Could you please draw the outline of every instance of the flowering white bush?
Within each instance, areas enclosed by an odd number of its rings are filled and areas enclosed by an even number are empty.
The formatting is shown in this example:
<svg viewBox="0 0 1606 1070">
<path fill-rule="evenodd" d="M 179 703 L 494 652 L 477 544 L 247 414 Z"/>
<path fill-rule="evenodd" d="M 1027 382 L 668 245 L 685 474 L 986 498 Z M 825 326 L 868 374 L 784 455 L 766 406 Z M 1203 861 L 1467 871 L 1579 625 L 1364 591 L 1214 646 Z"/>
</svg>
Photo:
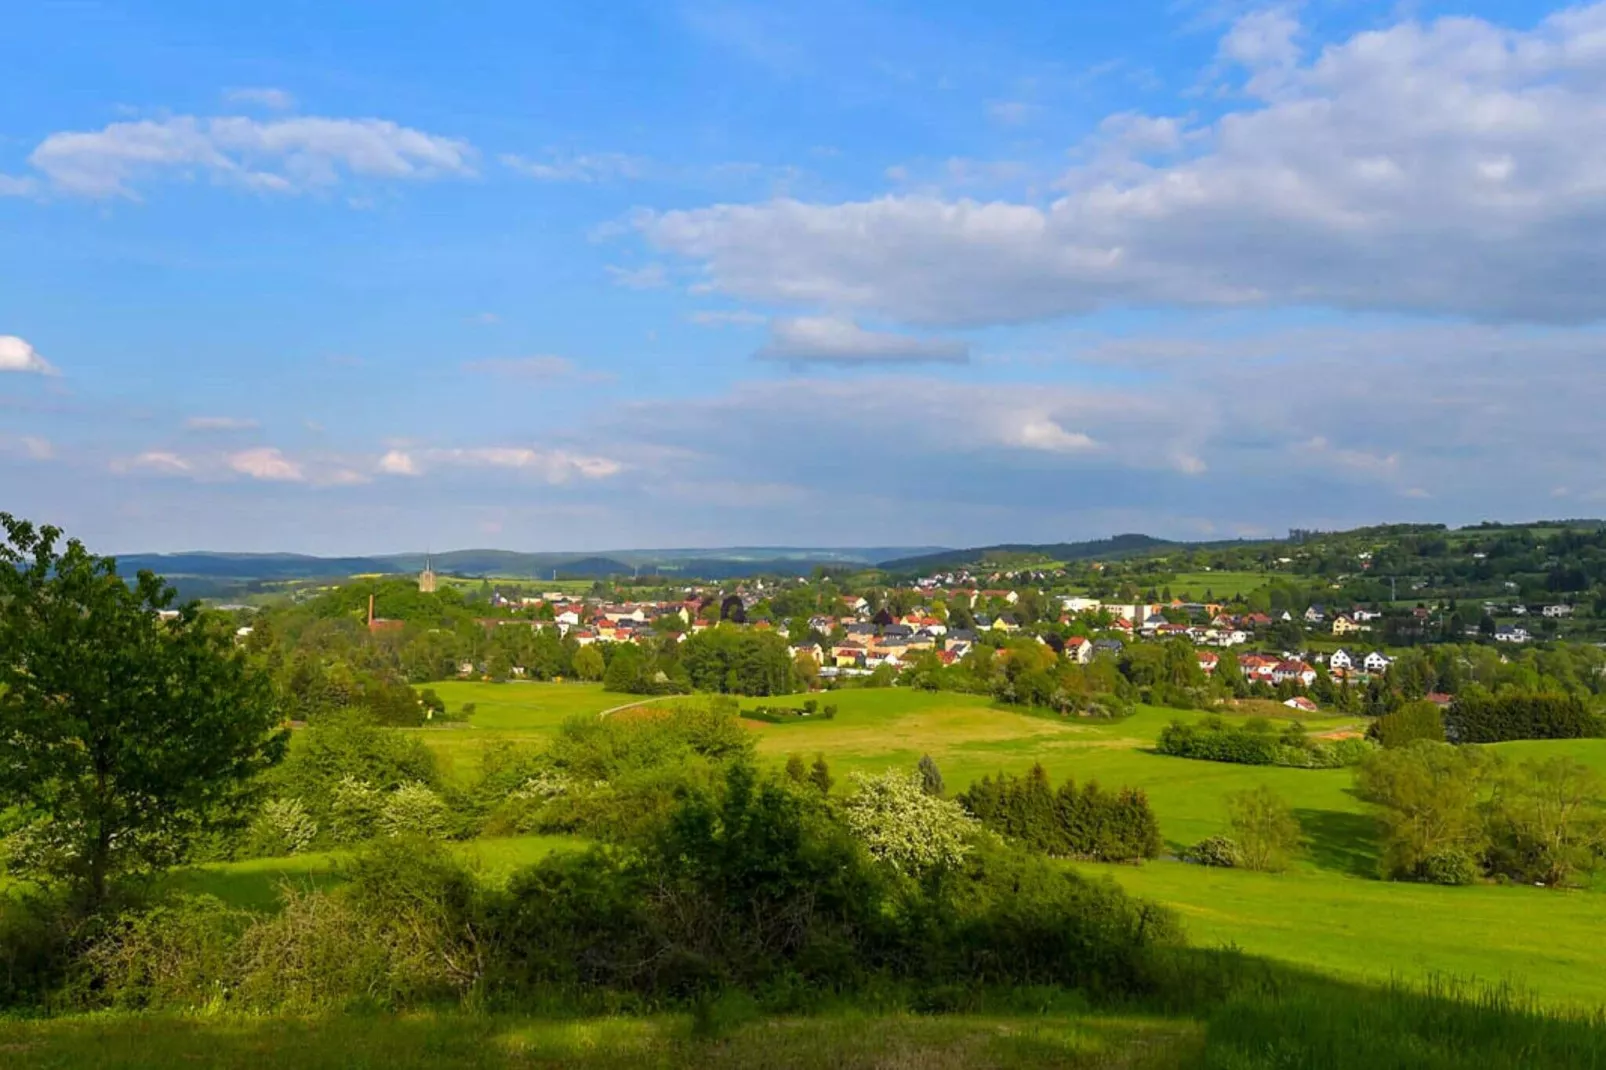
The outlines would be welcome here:
<svg viewBox="0 0 1606 1070">
<path fill-rule="evenodd" d="M 299 798 L 269 799 L 252 827 L 252 845 L 258 853 L 271 856 L 293 854 L 309 849 L 317 837 L 318 825 L 308 813 Z"/>
<path fill-rule="evenodd" d="M 372 838 L 377 832 L 379 816 L 384 802 L 383 794 L 366 781 L 347 774 L 333 789 L 331 799 L 331 827 L 336 839 L 343 843 L 361 842 Z"/>
<path fill-rule="evenodd" d="M 444 835 L 449 812 L 446 803 L 437 793 L 421 783 L 409 783 L 401 786 L 386 796 L 378 817 L 378 828 L 385 836 L 420 835 L 434 838 Z"/>
<path fill-rule="evenodd" d="M 866 845 L 872 855 L 902 872 L 916 874 L 935 868 L 959 864 L 969 849 L 967 841 L 977 825 L 957 803 L 927 793 L 920 773 L 891 771 L 872 777 L 857 772 L 849 775 L 855 789 L 842 805 L 847 827 Z"/>
</svg>

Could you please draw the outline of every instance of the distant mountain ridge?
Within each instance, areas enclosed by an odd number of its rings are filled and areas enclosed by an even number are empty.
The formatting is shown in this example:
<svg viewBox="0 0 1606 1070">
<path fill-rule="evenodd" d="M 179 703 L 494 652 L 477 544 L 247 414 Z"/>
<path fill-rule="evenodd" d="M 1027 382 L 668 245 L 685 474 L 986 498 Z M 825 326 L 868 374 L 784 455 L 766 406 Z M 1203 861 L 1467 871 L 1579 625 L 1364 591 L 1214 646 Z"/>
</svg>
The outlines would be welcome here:
<svg viewBox="0 0 1606 1070">
<path fill-rule="evenodd" d="M 878 566 L 890 572 L 922 572 L 943 571 L 976 565 L 990 559 L 989 555 L 1009 555 L 1038 557 L 1046 560 L 1065 561 L 1099 559 L 1117 559 L 1143 553 L 1192 545 L 1165 540 L 1138 533 L 1128 533 L 1102 539 L 1067 543 L 1043 544 L 1002 544 L 959 550 L 947 550 L 887 560 Z"/>
<path fill-rule="evenodd" d="M 761 547 L 637 549 L 596 552 L 523 552 L 484 548 L 457 550 L 428 555 L 431 565 L 441 573 L 535 579 L 553 577 L 596 578 L 640 572 L 703 577 L 714 579 L 791 569 L 806 571 L 818 566 L 873 567 L 888 559 L 942 551 L 940 547 L 849 547 L 845 548 Z M 401 574 L 419 571 L 425 565 L 425 553 L 332 557 L 287 553 L 244 553 L 193 551 L 161 554 L 135 553 L 116 556 L 121 570 L 128 573 L 146 569 L 165 575 L 241 581 L 339 578 L 359 574 Z"/>
</svg>

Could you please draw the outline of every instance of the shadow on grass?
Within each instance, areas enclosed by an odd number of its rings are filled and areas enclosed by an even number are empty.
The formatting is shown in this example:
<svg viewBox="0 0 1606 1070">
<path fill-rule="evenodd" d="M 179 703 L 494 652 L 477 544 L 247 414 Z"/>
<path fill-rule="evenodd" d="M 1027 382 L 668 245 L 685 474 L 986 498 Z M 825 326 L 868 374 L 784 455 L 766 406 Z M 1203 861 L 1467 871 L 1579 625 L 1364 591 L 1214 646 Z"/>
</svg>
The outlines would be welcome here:
<svg viewBox="0 0 1606 1070">
<path fill-rule="evenodd" d="M 1356 877 L 1375 878 L 1378 872 L 1377 822 L 1369 815 L 1326 810 L 1296 809 L 1294 813 L 1306 842 L 1306 855 L 1320 868 Z"/>
<path fill-rule="evenodd" d="M 162 889 L 195 895 L 213 895 L 231 907 L 261 912 L 276 911 L 280 904 L 280 887 L 287 884 L 299 890 L 326 889 L 342 883 L 344 879 L 332 861 L 326 866 L 313 867 L 297 866 L 275 867 L 264 863 L 247 868 L 198 866 L 170 873 L 161 883 Z"/>
</svg>

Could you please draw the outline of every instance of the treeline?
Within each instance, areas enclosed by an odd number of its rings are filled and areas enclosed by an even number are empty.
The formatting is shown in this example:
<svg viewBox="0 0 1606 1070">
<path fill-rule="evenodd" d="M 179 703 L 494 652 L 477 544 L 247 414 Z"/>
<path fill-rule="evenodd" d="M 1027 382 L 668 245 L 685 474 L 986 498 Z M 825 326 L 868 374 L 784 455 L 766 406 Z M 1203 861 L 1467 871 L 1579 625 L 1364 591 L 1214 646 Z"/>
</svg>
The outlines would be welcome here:
<svg viewBox="0 0 1606 1070">
<path fill-rule="evenodd" d="M 1232 723 L 1219 716 L 1209 716 L 1191 725 L 1175 719 L 1161 730 L 1156 745 L 1157 752 L 1164 755 L 1221 762 L 1319 769 L 1349 766 L 1361 762 L 1374 747 L 1367 740 L 1355 738 L 1320 740 L 1311 738 L 1303 724 L 1294 721 L 1279 729 L 1269 719 L 1255 717 Z"/>
<path fill-rule="evenodd" d="M 1606 724 L 1600 715 L 1576 695 L 1554 692 L 1536 692 L 1509 690 L 1495 694 L 1476 687 L 1456 696 L 1445 715 L 1445 736 L 1454 743 L 1489 743 L 1516 740 L 1583 738 L 1601 735 Z"/>
<path fill-rule="evenodd" d="M 756 696 L 788 694 L 802 689 L 809 682 L 801 675 L 785 639 L 770 630 L 746 629 L 723 623 L 688 636 L 683 642 L 636 644 L 606 644 L 607 669 L 602 677 L 607 690 L 641 694 L 657 694 L 689 691 Z"/>
<path fill-rule="evenodd" d="M 1110 793 L 1091 781 L 1079 789 L 1071 779 L 1054 789 L 1044 768 L 1037 763 L 1024 778 L 1002 773 L 995 778 L 986 776 L 957 798 L 965 810 L 986 826 L 1034 850 L 1058 857 L 1111 861 L 1132 861 L 1157 857 L 1161 846 L 1158 825 L 1144 792 L 1127 787 Z"/>
</svg>

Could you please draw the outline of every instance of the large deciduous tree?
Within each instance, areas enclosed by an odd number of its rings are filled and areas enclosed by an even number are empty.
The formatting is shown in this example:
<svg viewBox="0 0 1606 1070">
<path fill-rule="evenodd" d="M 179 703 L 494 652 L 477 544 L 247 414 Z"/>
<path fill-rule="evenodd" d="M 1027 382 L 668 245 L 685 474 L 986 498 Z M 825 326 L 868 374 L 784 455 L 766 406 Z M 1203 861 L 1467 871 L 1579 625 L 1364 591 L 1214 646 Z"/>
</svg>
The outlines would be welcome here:
<svg viewBox="0 0 1606 1070">
<path fill-rule="evenodd" d="M 270 681 L 235 644 L 232 629 L 192 603 L 174 611 L 175 590 L 147 571 L 131 584 L 117 574 L 114 560 L 93 556 L 75 539 L 61 547 L 61 532 L 0 514 L 5 543 L 0 544 L 0 797 L 15 806 L 24 823 L 13 857 L 39 875 L 67 883 L 91 907 L 98 906 L 118 878 L 156 871 L 183 860 L 198 836 L 237 816 L 255 775 L 282 757 L 286 743 Z"/>
</svg>

